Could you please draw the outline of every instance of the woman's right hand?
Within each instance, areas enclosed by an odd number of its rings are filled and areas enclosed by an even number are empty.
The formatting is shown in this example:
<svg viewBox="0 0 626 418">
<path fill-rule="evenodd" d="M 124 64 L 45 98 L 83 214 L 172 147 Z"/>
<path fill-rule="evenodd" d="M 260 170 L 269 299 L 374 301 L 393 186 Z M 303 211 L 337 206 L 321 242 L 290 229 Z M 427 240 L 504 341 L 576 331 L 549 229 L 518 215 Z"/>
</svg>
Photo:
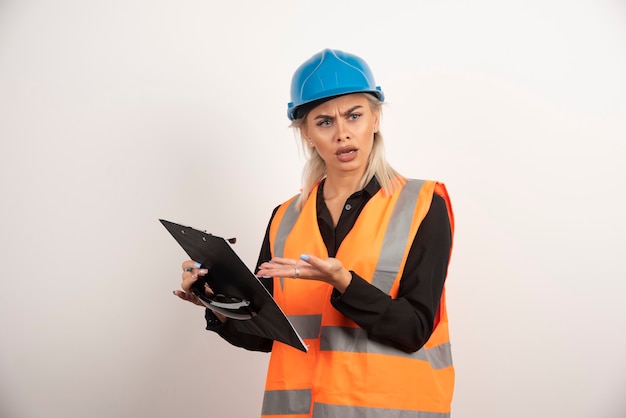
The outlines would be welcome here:
<svg viewBox="0 0 626 418">
<path fill-rule="evenodd" d="M 197 281 L 198 277 L 208 274 L 208 269 L 200 269 L 201 265 L 193 260 L 188 260 L 182 263 L 182 277 L 181 290 L 175 290 L 173 293 L 181 299 L 202 307 L 206 307 L 195 294 L 191 290 L 191 286 Z M 213 291 L 207 286 L 205 286 L 205 294 L 208 296 L 213 296 Z"/>
<path fill-rule="evenodd" d="M 182 290 L 175 290 L 173 293 L 181 299 L 202 307 L 206 309 L 206 305 L 192 292 L 191 287 L 197 280 L 200 277 L 208 274 L 208 269 L 202 269 L 200 263 L 198 263 L 193 260 L 188 260 L 182 263 L 182 281 L 181 286 Z M 210 297 L 214 295 L 213 291 L 206 283 L 204 287 L 205 296 Z M 213 311 L 216 316 L 222 323 L 228 319 L 217 312 Z"/>
</svg>

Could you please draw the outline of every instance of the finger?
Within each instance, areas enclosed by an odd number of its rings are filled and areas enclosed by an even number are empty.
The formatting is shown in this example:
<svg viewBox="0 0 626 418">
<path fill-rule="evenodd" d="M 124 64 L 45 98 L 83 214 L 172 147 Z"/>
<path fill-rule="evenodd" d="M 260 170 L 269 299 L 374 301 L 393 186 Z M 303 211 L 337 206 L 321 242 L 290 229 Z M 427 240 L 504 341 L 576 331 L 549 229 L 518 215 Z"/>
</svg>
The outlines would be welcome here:
<svg viewBox="0 0 626 418">
<path fill-rule="evenodd" d="M 281 262 L 274 262 L 274 260 L 267 262 L 265 262 L 258 266 L 256 274 L 259 277 L 263 277 L 267 278 L 282 274 L 283 274 L 285 270 L 293 268 L 295 264 L 295 260 L 287 259 L 277 259 Z M 286 260 L 292 260 L 288 263 L 285 263 Z"/>
<path fill-rule="evenodd" d="M 272 265 L 272 263 L 268 262 L 262 262 L 258 267 L 259 271 L 261 269 L 270 269 Z"/>
<path fill-rule="evenodd" d="M 196 269 L 198 270 L 192 269 L 194 270 L 186 271 L 188 270 L 183 271 L 182 276 L 183 280 L 186 280 L 190 278 L 195 281 L 198 277 L 200 277 L 204 276 L 208 274 L 208 269 Z"/>
<path fill-rule="evenodd" d="M 185 266 L 182 275 L 182 282 L 181 287 L 184 291 L 189 292 L 192 285 L 200 276 L 204 276 L 208 273 L 208 269 L 194 267 L 200 263 L 196 263 L 192 265 L 186 262 L 182 264 Z"/>
<path fill-rule="evenodd" d="M 185 292 L 189 293 L 191 289 L 191 286 L 197 281 L 198 277 L 198 276 L 197 272 L 183 272 L 182 277 L 181 287 Z"/>
<path fill-rule="evenodd" d="M 214 292 L 210 286 L 206 283 L 204 285 L 205 295 L 210 297 L 214 295 Z"/>
<path fill-rule="evenodd" d="M 290 277 L 288 273 L 285 272 L 292 272 L 293 274 L 294 269 L 293 265 L 285 267 L 286 266 L 274 266 L 267 268 L 260 267 L 256 273 L 256 276 L 259 277 L 268 279 L 274 277 Z"/>
<path fill-rule="evenodd" d="M 193 260 L 188 260 L 182 263 L 182 270 L 188 272 L 194 271 L 192 270 L 194 269 L 198 269 L 201 267 L 201 263 L 197 262 Z"/>
<path fill-rule="evenodd" d="M 180 290 L 176 290 L 172 293 L 177 296 L 181 299 L 188 302 L 195 304 L 199 306 L 204 306 L 198 298 L 194 294 L 185 292 Z"/>
<path fill-rule="evenodd" d="M 296 259 L 287 258 L 275 257 L 271 260 L 270 264 L 273 264 L 283 266 L 292 266 L 297 263 Z"/>
<path fill-rule="evenodd" d="M 264 267 L 265 262 L 258 267 L 256 274 L 255 272 L 255 274 L 257 277 L 269 279 L 269 278 L 273 277 L 273 275 L 272 270 L 269 269 Z"/>
<path fill-rule="evenodd" d="M 313 255 L 307 254 L 301 254 L 299 258 L 300 258 L 301 261 L 314 267 L 319 267 L 323 265 L 323 260 Z"/>
<path fill-rule="evenodd" d="M 181 288 L 186 292 L 190 294 L 192 285 L 196 282 L 197 278 L 198 277 L 194 275 L 188 279 L 184 279 L 181 284 Z"/>
<path fill-rule="evenodd" d="M 191 297 L 190 298 L 190 294 L 180 290 L 175 290 L 174 289 L 173 294 L 186 301 L 190 301 Z"/>
<path fill-rule="evenodd" d="M 261 277 L 268 278 L 273 277 L 273 273 L 277 269 L 281 267 L 281 265 L 273 262 L 273 260 L 272 260 L 261 263 L 257 268 L 257 272 L 256 273 L 257 277 Z"/>
</svg>

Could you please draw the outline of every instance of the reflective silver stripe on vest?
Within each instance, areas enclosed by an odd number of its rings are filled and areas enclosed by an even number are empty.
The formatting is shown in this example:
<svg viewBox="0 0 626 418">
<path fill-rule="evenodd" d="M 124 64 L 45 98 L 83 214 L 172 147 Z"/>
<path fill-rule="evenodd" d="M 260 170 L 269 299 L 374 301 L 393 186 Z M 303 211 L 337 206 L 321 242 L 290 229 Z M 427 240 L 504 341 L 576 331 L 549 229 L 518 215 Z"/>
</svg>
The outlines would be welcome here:
<svg viewBox="0 0 626 418">
<path fill-rule="evenodd" d="M 295 415 L 300 414 L 309 414 L 311 405 L 312 394 L 310 389 L 303 389 L 301 390 L 275 390 L 265 391 L 262 408 L 262 415 L 286 415 L 291 414 Z"/>
<path fill-rule="evenodd" d="M 424 180 L 409 179 L 404 186 L 399 195 L 388 224 L 378 263 L 373 276 L 372 284 L 384 292 L 389 293 L 392 287 L 402 262 L 406 248 L 409 243 L 409 234 L 415 208 L 420 191 L 424 183 Z"/>
<path fill-rule="evenodd" d="M 440 413 L 424 411 L 404 410 L 381 408 L 373 408 L 352 406 L 334 405 L 316 403 L 313 408 L 312 418 L 449 418 L 451 413 Z"/>
<path fill-rule="evenodd" d="M 273 256 L 278 257 L 284 257 L 284 250 L 287 237 L 295 224 L 301 212 L 296 207 L 297 197 L 289 205 L 284 214 L 278 229 L 275 239 Z M 284 289 L 284 278 L 280 276 L 279 281 L 282 289 Z"/>
<path fill-rule="evenodd" d="M 391 355 L 399 357 L 408 358 L 429 362 L 433 369 L 441 369 L 452 366 L 452 359 L 450 343 L 446 343 L 427 349 L 423 347 L 415 353 L 407 353 L 375 341 L 368 339 L 366 331 L 360 328 L 336 327 L 323 327 L 321 334 L 320 349 L 323 351 L 334 351 L 360 353 L 370 353 Z"/>
<path fill-rule="evenodd" d="M 315 315 L 289 315 L 288 318 L 300 336 L 304 339 L 317 339 L 320 335 L 322 316 L 320 313 Z"/>
</svg>

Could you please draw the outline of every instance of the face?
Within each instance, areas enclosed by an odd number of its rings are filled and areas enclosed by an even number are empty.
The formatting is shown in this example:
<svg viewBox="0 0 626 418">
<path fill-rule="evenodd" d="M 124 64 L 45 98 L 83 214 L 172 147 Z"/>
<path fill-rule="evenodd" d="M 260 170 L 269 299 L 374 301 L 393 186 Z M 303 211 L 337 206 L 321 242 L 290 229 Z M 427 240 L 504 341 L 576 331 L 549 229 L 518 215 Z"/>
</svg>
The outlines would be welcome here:
<svg viewBox="0 0 626 418">
<path fill-rule="evenodd" d="M 353 174 L 360 177 L 366 170 L 373 144 L 374 133 L 378 131 L 379 125 L 379 113 L 373 110 L 364 93 L 345 95 L 325 102 L 311 110 L 308 114 L 306 123 L 302 129 L 304 136 L 317 151 L 326 164 L 327 172 L 329 176 L 337 174 Z"/>
</svg>

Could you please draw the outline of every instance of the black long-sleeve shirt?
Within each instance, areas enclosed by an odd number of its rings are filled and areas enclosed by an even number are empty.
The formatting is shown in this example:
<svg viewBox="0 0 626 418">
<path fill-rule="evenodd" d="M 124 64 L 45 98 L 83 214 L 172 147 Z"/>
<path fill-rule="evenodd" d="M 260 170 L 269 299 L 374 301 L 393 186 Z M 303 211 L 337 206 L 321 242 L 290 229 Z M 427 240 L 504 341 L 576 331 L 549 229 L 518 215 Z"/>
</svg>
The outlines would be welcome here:
<svg viewBox="0 0 626 418">
<path fill-rule="evenodd" d="M 330 296 L 333 307 L 367 331 L 369 337 L 407 352 L 417 351 L 425 344 L 432 332 L 447 272 L 452 240 L 450 222 L 445 200 L 435 193 L 430 208 L 420 226 L 410 249 L 400 283 L 397 297 L 393 299 L 351 270 L 352 280 L 342 295 L 335 289 Z M 369 200 L 381 187 L 374 177 L 368 185 L 348 198 L 335 228 L 332 219 L 323 197 L 323 181 L 318 189 L 317 204 L 317 218 L 320 231 L 330 257 L 334 257 L 343 240 L 353 227 L 361 211 Z M 229 320 L 222 324 L 208 308 L 206 312 L 207 329 L 214 331 L 232 344 L 251 350 L 270 352 L 272 345 L 271 340 L 238 332 L 229 327 Z M 268 225 L 257 265 L 271 259 Z M 271 294 L 273 290 L 273 279 L 260 279 Z M 270 219 L 270 224 L 276 212 L 275 208 Z"/>
</svg>

